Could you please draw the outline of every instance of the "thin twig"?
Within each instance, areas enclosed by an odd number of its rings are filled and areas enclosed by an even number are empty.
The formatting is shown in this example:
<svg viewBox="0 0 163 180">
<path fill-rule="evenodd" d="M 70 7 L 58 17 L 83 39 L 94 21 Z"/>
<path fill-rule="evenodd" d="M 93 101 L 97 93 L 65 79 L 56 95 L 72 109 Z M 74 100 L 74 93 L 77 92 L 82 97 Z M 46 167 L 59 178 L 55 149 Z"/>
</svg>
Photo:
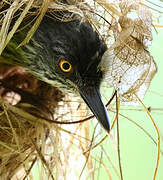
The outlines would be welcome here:
<svg viewBox="0 0 163 180">
<path fill-rule="evenodd" d="M 88 153 L 85 164 L 84 165 L 80 174 L 79 179 L 80 179 L 83 173 L 88 161 L 90 154 L 92 148 L 91 148 L 94 140 L 96 129 L 98 124 L 97 124 L 94 129 L 91 142 L 90 147 L 88 152 L 87 150 Z M 87 153 L 83 153 L 84 155 Z"/>
<path fill-rule="evenodd" d="M 118 98 L 117 93 L 116 94 L 116 117 L 117 121 L 116 119 L 117 125 L 117 146 L 118 154 L 119 168 L 120 172 L 121 180 L 123 180 L 123 176 L 121 163 L 120 148 L 120 142 L 119 127 L 119 121 L 118 117 L 119 113 L 120 102 Z"/>
<path fill-rule="evenodd" d="M 135 94 L 135 95 L 139 101 L 141 105 L 142 105 L 149 116 L 152 122 L 157 133 L 158 139 L 157 155 L 156 167 L 155 168 L 153 179 L 154 180 L 156 179 L 156 177 L 159 165 L 160 157 L 160 133 L 158 128 L 151 114 L 144 104 L 139 97 Z"/>
</svg>

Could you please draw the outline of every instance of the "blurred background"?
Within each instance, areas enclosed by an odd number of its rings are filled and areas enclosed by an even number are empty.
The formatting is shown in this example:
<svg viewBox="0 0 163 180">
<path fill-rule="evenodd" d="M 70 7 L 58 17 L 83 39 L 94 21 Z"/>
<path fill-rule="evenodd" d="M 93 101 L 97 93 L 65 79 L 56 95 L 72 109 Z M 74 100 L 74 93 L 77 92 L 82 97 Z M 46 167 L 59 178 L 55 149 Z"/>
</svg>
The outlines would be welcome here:
<svg viewBox="0 0 163 180">
<path fill-rule="evenodd" d="M 119 116 L 120 145 L 121 157 L 121 162 L 124 180 L 149 180 L 153 178 L 154 170 L 156 164 L 157 152 L 157 147 L 153 141 L 148 135 L 143 132 L 143 130 L 132 122 L 129 120 L 132 120 L 147 131 L 156 142 L 157 140 L 157 136 L 156 131 L 153 125 L 151 120 L 141 105 L 136 107 L 130 106 L 120 106 L 120 113 L 126 117 Z M 151 114 L 155 121 L 160 131 L 161 135 L 161 149 L 163 150 L 163 70 L 163 53 L 162 49 L 163 45 L 163 28 L 156 28 L 156 32 L 153 28 L 153 42 L 150 48 L 150 52 L 158 66 L 158 71 L 154 78 L 148 91 L 143 101 L 147 108 L 151 110 Z M 107 152 L 110 159 L 114 164 L 117 169 L 118 167 L 117 153 L 115 152 L 113 147 L 108 140 L 108 143 L 105 147 L 105 151 Z M 159 180 L 163 179 L 163 156 L 161 153 L 157 178 L 155 179 Z M 116 174 L 113 167 L 110 165 L 108 169 L 111 171 L 112 177 L 113 180 L 118 180 L 119 178 Z M 109 160 L 105 157 L 106 165 Z M 160 21 L 160 24 L 163 24 L 163 21 Z M 103 176 L 104 179 L 108 177 L 107 176 Z M 115 131 L 116 127 L 113 131 Z"/>
</svg>

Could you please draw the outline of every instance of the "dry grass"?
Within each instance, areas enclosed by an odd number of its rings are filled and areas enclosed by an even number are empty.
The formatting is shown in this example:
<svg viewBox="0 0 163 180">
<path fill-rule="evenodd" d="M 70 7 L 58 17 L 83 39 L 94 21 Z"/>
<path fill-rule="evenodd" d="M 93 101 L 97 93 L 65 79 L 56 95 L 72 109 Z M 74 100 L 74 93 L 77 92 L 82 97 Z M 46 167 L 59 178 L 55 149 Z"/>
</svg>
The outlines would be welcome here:
<svg viewBox="0 0 163 180">
<path fill-rule="evenodd" d="M 81 177 L 94 179 L 94 175 L 96 170 L 93 164 L 93 159 L 90 155 L 90 151 L 91 147 L 95 146 L 94 137 L 90 131 L 89 123 L 83 123 L 64 125 L 57 124 L 57 121 L 74 121 L 84 119 L 87 114 L 87 108 L 75 97 L 64 96 L 60 91 L 38 80 L 29 74 L 21 67 L 14 67 L 4 64 L 5 60 L 0 58 L 1 65 L 0 70 L 0 148 L 0 179 L 26 179 L 24 178 L 34 179 L 32 169 L 36 167 L 35 164 L 39 163 L 39 169 L 42 179 L 64 179 L 71 179 L 77 171 L 78 176 L 82 172 Z M 121 50 L 122 45 L 128 48 L 132 48 L 126 39 L 130 39 L 134 41 L 132 36 L 133 30 L 132 28 L 127 31 L 123 30 L 125 26 L 126 15 L 131 7 L 130 4 L 133 1 L 126 1 L 122 4 L 106 2 L 102 0 L 93 1 L 79 1 L 67 0 L 67 4 L 61 1 L 49 0 L 36 1 L 32 0 L 4 0 L 0 2 L 0 55 L 10 40 L 18 30 L 21 23 L 27 17 L 35 14 L 37 17 L 33 26 L 20 46 L 28 42 L 39 25 L 43 17 L 47 11 L 53 14 L 54 11 L 68 11 L 72 13 L 70 17 L 66 17 L 62 19 L 54 17 L 63 21 L 70 21 L 75 15 L 83 21 L 89 21 L 109 47 L 109 51 L 115 49 Z M 152 38 L 150 32 L 151 24 L 146 26 L 147 30 L 144 34 L 137 29 L 135 30 L 139 35 L 140 41 L 136 42 L 144 46 L 142 38 Z M 112 179 L 110 173 L 106 165 L 97 156 L 97 160 L 101 163 L 108 175 L 108 179 Z M 133 92 L 132 86 L 129 95 L 136 93 L 139 89 Z M 87 170 L 84 168 L 86 160 Z M 80 161 L 82 165 L 75 164 Z M 153 76 L 148 81 L 147 87 Z M 133 6 L 138 12 L 137 6 Z M 118 21 L 121 15 L 121 23 Z M 143 6 L 142 1 L 138 1 Z M 154 60 L 149 58 L 150 62 Z M 140 87 L 143 82 L 141 80 Z M 14 25 L 11 23 L 15 21 Z M 145 10 L 144 12 L 149 12 Z"/>
</svg>

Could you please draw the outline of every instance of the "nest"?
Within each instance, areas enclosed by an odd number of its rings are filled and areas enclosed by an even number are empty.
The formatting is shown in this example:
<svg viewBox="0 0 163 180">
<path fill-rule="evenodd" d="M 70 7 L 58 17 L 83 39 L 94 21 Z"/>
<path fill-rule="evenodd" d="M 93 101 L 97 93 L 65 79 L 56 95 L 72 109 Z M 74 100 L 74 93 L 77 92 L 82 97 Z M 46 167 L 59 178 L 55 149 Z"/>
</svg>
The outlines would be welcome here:
<svg viewBox="0 0 163 180">
<path fill-rule="evenodd" d="M 1 179 L 9 179 L 13 178 L 24 179 L 29 176 L 32 180 L 31 172 L 36 162 L 39 162 L 42 169 L 40 172 L 45 178 L 54 179 L 58 179 L 62 177 L 67 177 L 66 173 L 70 172 L 70 149 L 77 138 L 81 134 L 85 137 L 84 141 L 85 143 L 84 148 L 81 144 L 82 140 L 77 142 L 81 155 L 86 147 L 87 149 L 91 142 L 88 135 L 89 127 L 88 123 L 73 125 L 66 125 L 70 131 L 56 122 L 61 121 L 68 117 L 72 121 L 74 116 L 78 115 L 80 119 L 87 114 L 86 107 L 79 102 L 75 106 L 77 114 L 73 113 L 72 103 L 68 103 L 71 99 L 57 89 L 47 84 L 40 81 L 28 73 L 21 67 L 6 64 L 5 60 L 0 58 L 1 65 L 0 70 L 0 160 L 0 175 Z M 152 41 L 151 29 L 152 23 L 146 19 L 140 22 L 134 20 L 128 21 L 127 16 L 131 9 L 139 12 L 140 18 L 140 7 L 145 7 L 138 1 L 134 2 L 125 0 L 120 3 L 116 0 L 113 4 L 112 0 L 107 2 L 99 0 L 95 1 L 85 1 L 61 0 L 57 1 L 45 0 L 40 1 L 28 0 L 8 0 L 0 2 L 0 55 L 13 36 L 15 32 L 19 30 L 19 27 L 26 17 L 33 16 L 37 17 L 34 21 L 33 26 L 20 46 L 28 42 L 39 25 L 46 12 L 51 13 L 57 20 L 64 21 L 70 21 L 74 18 L 78 18 L 82 21 L 89 21 L 103 39 L 111 50 L 122 51 L 124 46 L 133 49 L 134 43 L 141 48 L 142 59 L 146 58 L 145 65 L 154 64 L 154 61 L 148 52 L 146 55 L 142 48 L 147 49 L 148 45 L 143 42 Z M 133 84 L 125 91 L 123 91 L 121 98 L 128 102 L 133 101 L 133 92 Z M 110 79 L 110 70 L 104 70 L 106 79 L 106 82 L 108 78 L 110 82 L 116 82 L 116 84 L 109 84 L 117 90 L 124 84 L 118 80 Z M 149 83 L 156 72 L 156 67 L 153 67 L 150 77 L 145 76 L 143 80 L 139 84 L 136 80 L 136 92 L 139 92 L 142 84 L 148 80 Z M 63 133 L 69 134 L 70 143 L 66 146 L 61 137 Z M 112 58 L 118 61 L 123 61 L 124 57 L 122 52 L 120 56 Z M 91 158 L 88 162 L 88 169 L 92 169 Z M 59 16 L 63 11 L 70 12 L 65 16 Z M 141 32 L 141 28 L 137 28 L 136 23 L 145 29 L 145 32 Z M 105 67 L 105 58 L 101 64 L 101 68 Z M 69 113 L 60 111 L 69 108 Z M 126 31 L 126 25 L 133 27 Z M 149 11 L 144 10 L 149 19 Z M 128 34 L 126 39 L 121 38 Z M 71 128 L 76 130 L 71 133 Z M 133 64 L 131 61 L 126 64 Z M 149 65 L 148 67 L 146 71 L 149 71 Z M 87 157 L 88 153 L 83 156 Z M 77 111 L 81 109 L 82 105 L 82 111 Z M 81 132 L 77 135 L 77 131 Z M 105 57 L 110 55 L 105 54 Z M 145 87 L 150 87 L 149 84 Z"/>
</svg>

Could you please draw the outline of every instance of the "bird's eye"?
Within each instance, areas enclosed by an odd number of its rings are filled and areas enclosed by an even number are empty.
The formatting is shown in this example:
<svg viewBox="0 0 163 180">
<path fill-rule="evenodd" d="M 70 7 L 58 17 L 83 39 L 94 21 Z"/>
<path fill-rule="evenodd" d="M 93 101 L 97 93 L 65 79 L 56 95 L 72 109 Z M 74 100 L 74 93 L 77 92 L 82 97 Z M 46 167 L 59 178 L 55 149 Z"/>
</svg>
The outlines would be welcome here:
<svg viewBox="0 0 163 180">
<path fill-rule="evenodd" d="M 72 66 L 69 61 L 65 60 L 60 60 L 59 65 L 60 69 L 64 72 L 68 72 L 67 73 L 71 71 L 72 70 Z"/>
</svg>

